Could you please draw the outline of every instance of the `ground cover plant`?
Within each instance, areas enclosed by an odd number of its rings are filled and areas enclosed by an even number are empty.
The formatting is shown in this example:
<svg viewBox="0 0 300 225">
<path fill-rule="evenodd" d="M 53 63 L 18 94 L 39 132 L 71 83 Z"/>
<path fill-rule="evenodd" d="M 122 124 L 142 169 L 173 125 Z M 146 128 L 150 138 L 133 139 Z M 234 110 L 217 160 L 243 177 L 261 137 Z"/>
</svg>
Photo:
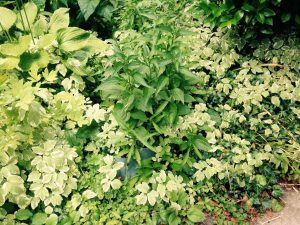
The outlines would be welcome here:
<svg viewBox="0 0 300 225">
<path fill-rule="evenodd" d="M 98 1 L 88 4 L 84 1 L 39 1 L 17 2 L 1 1 L 0 16 L 0 224 L 45 224 L 49 225 L 62 224 L 171 224 L 199 224 L 208 218 L 215 224 L 252 224 L 261 212 L 268 210 L 281 211 L 283 204 L 280 199 L 284 191 L 279 184 L 283 182 L 297 183 L 300 179 L 299 161 L 300 113 L 300 40 L 294 32 L 245 42 L 246 38 L 240 36 L 240 30 L 210 26 L 201 9 L 202 2 L 189 0 L 180 1 L 170 0 L 126 0 L 117 9 L 116 30 L 109 40 L 99 39 L 107 35 L 75 27 L 67 3 L 85 5 L 90 11 L 82 11 L 87 19 L 100 7 Z"/>
</svg>

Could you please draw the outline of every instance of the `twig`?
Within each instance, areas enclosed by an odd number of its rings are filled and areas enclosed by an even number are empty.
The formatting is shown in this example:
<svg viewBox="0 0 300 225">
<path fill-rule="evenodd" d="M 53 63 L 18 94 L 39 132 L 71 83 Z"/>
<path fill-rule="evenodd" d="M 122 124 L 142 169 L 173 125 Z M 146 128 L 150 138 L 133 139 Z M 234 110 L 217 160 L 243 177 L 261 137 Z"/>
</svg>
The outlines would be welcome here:
<svg viewBox="0 0 300 225">
<path fill-rule="evenodd" d="M 294 188 L 295 192 L 299 193 L 299 192 L 293 185 L 293 190 Z"/>
<path fill-rule="evenodd" d="M 300 184 L 289 184 L 283 183 L 279 183 L 279 185 L 286 186 L 300 186 Z"/>
<path fill-rule="evenodd" d="M 286 201 L 281 197 L 279 197 L 281 201 L 285 204 L 286 204 Z"/>
<path fill-rule="evenodd" d="M 262 223 L 262 225 L 266 224 L 270 222 L 278 219 L 281 218 L 281 214 L 280 216 L 276 217 Z"/>
</svg>

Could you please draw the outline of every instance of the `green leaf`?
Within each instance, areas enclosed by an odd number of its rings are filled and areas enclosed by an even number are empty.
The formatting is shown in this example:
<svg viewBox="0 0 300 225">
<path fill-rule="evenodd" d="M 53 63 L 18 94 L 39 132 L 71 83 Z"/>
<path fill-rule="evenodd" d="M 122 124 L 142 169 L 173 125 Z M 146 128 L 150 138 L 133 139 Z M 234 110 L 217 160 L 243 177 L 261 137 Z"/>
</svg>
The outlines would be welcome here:
<svg viewBox="0 0 300 225">
<path fill-rule="evenodd" d="M 32 221 L 32 225 L 40 225 L 45 224 L 47 219 L 47 215 L 44 213 L 37 213 L 33 216 Z"/>
<path fill-rule="evenodd" d="M 171 225 L 179 225 L 181 222 L 180 216 L 179 218 L 175 213 L 171 213 L 168 218 L 168 224 Z"/>
<path fill-rule="evenodd" d="M 17 211 L 15 215 L 18 220 L 25 220 L 29 219 L 33 215 L 31 211 L 27 209 L 21 209 Z"/>
<path fill-rule="evenodd" d="M 260 30 L 261 33 L 266 34 L 273 34 L 273 33 L 272 29 L 268 27 L 269 28 L 264 28 Z"/>
<path fill-rule="evenodd" d="M 251 5 L 245 2 L 242 7 L 242 9 L 248 12 L 253 11 L 256 9 Z"/>
<path fill-rule="evenodd" d="M 259 185 L 264 186 L 267 184 L 266 179 L 266 177 L 262 175 L 256 175 L 256 180 Z"/>
<path fill-rule="evenodd" d="M 28 35 L 24 36 L 23 36 L 16 42 L 8 43 L 0 45 L 0 50 L 1 54 L 9 56 L 19 56 L 27 50 L 29 46 L 30 40 L 31 42 L 31 37 Z"/>
<path fill-rule="evenodd" d="M 272 10 L 273 9 L 265 8 L 263 12 L 264 16 L 267 17 L 275 16 L 277 14 Z"/>
<path fill-rule="evenodd" d="M 243 17 L 244 16 L 244 12 L 240 10 L 239 10 L 235 13 L 234 18 L 235 22 L 236 22 L 240 21 Z"/>
<path fill-rule="evenodd" d="M 169 111 L 168 116 L 169 120 L 169 124 L 173 125 L 177 117 L 177 105 L 175 103 L 171 103 L 169 106 Z"/>
<path fill-rule="evenodd" d="M 198 83 L 200 82 L 200 78 L 191 72 L 187 69 L 186 68 L 182 68 L 178 71 L 185 77 L 183 78 L 187 81 L 189 85 L 193 85 Z"/>
<path fill-rule="evenodd" d="M 271 203 L 271 207 L 274 212 L 278 212 L 282 211 L 283 207 L 276 199 L 272 199 Z"/>
<path fill-rule="evenodd" d="M 47 219 L 45 224 L 48 225 L 56 225 L 58 222 L 58 216 L 55 214 L 51 214 Z"/>
<path fill-rule="evenodd" d="M 0 7 L 0 33 L 2 30 L 2 28 L 7 31 L 8 30 L 14 25 L 17 19 L 17 15 L 11 10 L 3 7 Z"/>
<path fill-rule="evenodd" d="M 40 10 L 44 10 L 45 6 L 46 0 L 33 0 L 33 1 L 37 6 Z"/>
<path fill-rule="evenodd" d="M 68 14 L 69 10 L 68 8 L 58 8 L 53 14 L 50 19 L 49 28 L 49 33 L 54 33 L 58 31 L 59 29 L 66 28 L 69 26 L 70 19 Z"/>
<path fill-rule="evenodd" d="M 165 109 L 169 102 L 167 101 L 165 101 L 161 104 L 160 104 L 158 108 L 155 112 L 151 117 L 151 119 L 155 118 L 157 116 Z"/>
<path fill-rule="evenodd" d="M 17 28 L 23 31 L 29 31 L 32 27 L 38 12 L 38 7 L 32 2 L 27 2 L 23 7 L 23 8 L 17 16 L 17 22 L 16 24 Z"/>
<path fill-rule="evenodd" d="M 81 49 L 86 46 L 88 42 L 88 38 L 90 37 L 90 33 L 87 32 L 79 28 L 75 27 L 67 27 L 69 28 L 64 28 L 59 30 L 58 34 L 57 39 L 59 46 L 60 49 L 64 51 L 69 52 L 75 51 Z"/>
<path fill-rule="evenodd" d="M 141 111 L 135 111 L 137 112 L 132 112 L 131 115 L 132 118 L 139 120 L 143 122 L 147 121 L 148 119 L 145 113 Z"/>
<path fill-rule="evenodd" d="M 184 102 L 184 93 L 181 89 L 177 88 L 174 89 L 170 92 L 172 92 L 172 96 L 174 100 L 181 101 L 183 104 Z"/>
<path fill-rule="evenodd" d="M 145 128 L 143 127 L 141 127 L 137 128 L 131 131 L 132 133 L 137 139 L 138 140 L 146 147 L 150 150 L 156 152 L 155 148 L 150 144 L 150 142 L 149 144 L 147 138 L 148 140 L 149 135 Z"/>
<path fill-rule="evenodd" d="M 205 219 L 205 215 L 202 210 L 200 206 L 195 205 L 193 206 L 188 210 L 187 215 L 188 219 L 192 222 L 196 223 L 203 222 Z"/>
<path fill-rule="evenodd" d="M 205 137 L 204 137 L 200 135 L 193 137 L 195 138 L 193 142 L 194 145 L 200 150 L 208 151 L 211 150 L 212 147 L 211 146 Z"/>
<path fill-rule="evenodd" d="M 119 103 L 115 105 L 113 110 L 112 113 L 112 114 L 118 123 L 121 128 L 125 130 L 128 130 L 129 128 L 126 122 L 128 120 L 127 117 L 126 112 L 122 109 L 124 108 L 122 104 Z"/>
<path fill-rule="evenodd" d="M 32 67 L 35 66 L 38 68 L 45 68 L 48 64 L 50 59 L 48 53 L 45 51 L 39 51 L 41 52 L 30 53 L 26 52 L 21 55 L 20 58 L 19 66 L 25 71 L 27 71 L 31 70 Z"/>
<path fill-rule="evenodd" d="M 78 0 L 78 4 L 83 15 L 86 21 L 88 20 L 88 19 L 95 11 L 100 2 L 100 0 Z"/>
<path fill-rule="evenodd" d="M 256 20 L 262 24 L 266 23 L 265 22 L 265 18 L 264 13 L 263 15 L 260 11 L 256 16 L 255 18 L 258 19 Z"/>
<path fill-rule="evenodd" d="M 134 76 L 133 77 L 136 82 L 141 85 L 146 87 L 150 87 L 146 82 L 144 79 L 141 74 L 134 74 Z"/>
<path fill-rule="evenodd" d="M 281 16 L 281 20 L 283 23 L 288 22 L 291 18 L 291 13 L 287 12 L 283 13 Z"/>
<path fill-rule="evenodd" d="M 161 77 L 158 82 L 158 87 L 157 85 L 155 96 L 157 96 L 162 89 L 169 84 L 169 77 Z"/>
</svg>

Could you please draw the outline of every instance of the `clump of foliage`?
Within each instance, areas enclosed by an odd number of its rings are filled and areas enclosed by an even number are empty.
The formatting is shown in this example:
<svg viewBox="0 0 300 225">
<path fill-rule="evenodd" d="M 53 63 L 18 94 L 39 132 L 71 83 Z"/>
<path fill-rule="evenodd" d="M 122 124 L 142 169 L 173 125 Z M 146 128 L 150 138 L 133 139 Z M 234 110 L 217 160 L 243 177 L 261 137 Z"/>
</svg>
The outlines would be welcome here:
<svg viewBox="0 0 300 225">
<path fill-rule="evenodd" d="M 31 1 L 14 9 L 0 7 L 0 133 L 2 138 L 0 142 L 0 221 L 4 224 L 89 224 L 199 224 L 209 215 L 215 224 L 249 224 L 258 213 L 267 209 L 278 211 L 283 207 L 279 198 L 284 193 L 278 182 L 282 179 L 293 181 L 300 181 L 299 125 L 300 113 L 299 50 L 297 46 L 299 40 L 295 34 L 250 42 L 251 53 L 244 55 L 237 50 L 243 47 L 244 41 L 226 29 L 213 30 L 205 24 L 195 1 L 188 0 L 182 1 L 169 0 L 163 1 L 132 0 L 124 2 L 120 15 L 120 25 L 111 40 L 101 41 L 95 34 L 76 27 L 70 27 L 69 8 L 59 8 L 52 13 L 45 12 Z"/>
<path fill-rule="evenodd" d="M 102 37 L 108 38 L 111 37 L 112 33 L 116 28 L 118 23 L 118 12 L 122 7 L 122 1 L 118 0 L 58 0 L 32 0 L 32 2 L 36 4 L 40 11 L 46 11 L 53 12 L 60 8 L 69 8 L 70 20 L 70 25 L 86 29 L 92 30 L 99 33 L 98 34 Z M 22 4 L 31 1 L 20 0 L 15 1 L 0 1 L 0 6 L 4 6 L 12 8 L 15 8 Z"/>
<path fill-rule="evenodd" d="M 274 32 L 285 30 L 283 29 L 293 25 L 299 27 L 300 23 L 299 5 L 297 0 L 253 0 L 240 1 L 232 0 L 220 1 L 214 0 L 210 1 L 206 0 L 202 0 L 198 6 L 202 11 L 207 22 L 214 26 L 224 27 L 239 26 L 243 35 L 247 38 L 257 35 L 257 29 L 263 34 L 273 34 Z"/>
</svg>

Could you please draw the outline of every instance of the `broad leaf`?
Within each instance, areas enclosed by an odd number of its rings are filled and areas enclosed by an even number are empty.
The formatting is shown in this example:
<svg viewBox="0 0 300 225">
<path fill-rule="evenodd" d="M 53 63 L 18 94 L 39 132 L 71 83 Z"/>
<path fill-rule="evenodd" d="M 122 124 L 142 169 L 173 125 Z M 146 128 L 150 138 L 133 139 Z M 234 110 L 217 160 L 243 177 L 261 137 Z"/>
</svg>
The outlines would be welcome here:
<svg viewBox="0 0 300 225">
<path fill-rule="evenodd" d="M 34 215 L 32 221 L 32 225 L 40 225 L 45 224 L 45 223 L 47 219 L 47 215 L 44 213 L 38 213 Z"/>
<path fill-rule="evenodd" d="M 188 219 L 192 222 L 197 223 L 203 222 L 205 219 L 205 215 L 202 210 L 200 206 L 195 205 L 193 206 L 188 210 L 187 215 Z"/>
<path fill-rule="evenodd" d="M 0 7 L 0 32 L 3 31 L 2 28 L 7 31 L 8 30 L 15 24 L 17 17 L 17 16 L 12 10 L 2 7 Z"/>
<path fill-rule="evenodd" d="M 25 220 L 29 219 L 33 215 L 31 211 L 27 209 L 20 209 L 20 211 L 19 209 L 15 215 L 18 220 Z"/>
<path fill-rule="evenodd" d="M 78 3 L 81 11 L 86 21 L 87 19 L 88 21 L 88 19 L 95 11 L 100 2 L 100 0 L 78 0 Z"/>
<path fill-rule="evenodd" d="M 203 138 L 205 137 L 198 135 L 200 136 L 196 136 L 193 143 L 194 143 L 195 146 L 200 150 L 207 151 L 211 150 L 212 147 L 211 146 L 206 139 L 207 138 Z"/>
<path fill-rule="evenodd" d="M 88 39 L 90 36 L 91 35 L 87 32 L 79 28 L 75 27 L 70 27 L 68 28 L 59 29 L 61 30 L 58 33 L 57 39 L 59 46 L 60 49 L 67 52 L 70 52 L 78 50 L 86 46 Z"/>
<path fill-rule="evenodd" d="M 57 32 L 59 29 L 66 28 L 69 26 L 69 22 L 70 20 L 68 12 L 70 10 L 66 8 L 60 8 L 54 12 L 50 19 L 49 27 L 49 32 L 52 33 Z"/>
<path fill-rule="evenodd" d="M 29 2 L 24 5 L 22 10 L 18 13 L 16 27 L 17 25 L 17 28 L 23 31 L 28 31 L 32 28 L 38 12 L 38 8 L 33 2 Z"/>
</svg>

